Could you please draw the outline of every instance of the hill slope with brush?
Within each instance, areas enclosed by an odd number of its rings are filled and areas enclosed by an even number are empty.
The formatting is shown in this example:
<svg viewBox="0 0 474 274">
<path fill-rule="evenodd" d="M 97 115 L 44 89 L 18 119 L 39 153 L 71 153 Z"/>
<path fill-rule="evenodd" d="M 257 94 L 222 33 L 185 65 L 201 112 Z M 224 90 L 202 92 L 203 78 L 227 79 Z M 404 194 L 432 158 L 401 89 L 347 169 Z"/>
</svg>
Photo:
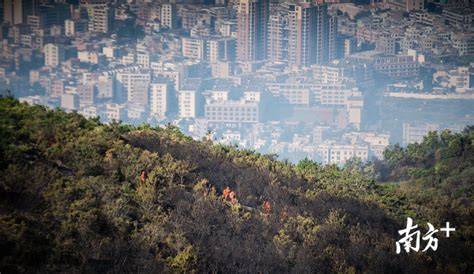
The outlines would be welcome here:
<svg viewBox="0 0 474 274">
<path fill-rule="evenodd" d="M 115 123 L 108 125 L 75 114 L 22 104 L 11 98 L 0 98 L 0 272 L 76 271 L 81 272 L 159 272 L 267 273 L 346 272 L 394 273 L 401 272 L 472 272 L 472 175 L 473 132 L 462 134 L 462 145 L 469 155 L 452 155 L 468 163 L 456 171 L 460 180 L 448 179 L 455 175 L 448 172 L 436 174 L 437 181 L 419 179 L 430 174 L 405 175 L 412 162 L 403 160 L 405 151 L 396 147 L 390 149 L 386 157 L 393 161 L 369 165 L 355 165 L 342 169 L 332 166 L 323 167 L 311 161 L 305 160 L 296 165 L 277 160 L 272 156 L 191 139 L 182 134 L 174 127 L 156 128 Z M 439 251 L 395 255 L 395 243 L 398 239 L 398 230 L 404 228 L 406 216 L 411 216 L 423 227 L 422 220 L 441 226 L 446 220 L 458 226 L 458 232 L 448 239 L 439 236 Z M 236 198 L 233 202 L 224 201 L 222 193 L 227 186 L 236 193 Z M 401 180 L 405 182 L 385 183 L 375 181 L 375 173 L 381 173 L 386 180 Z M 271 208 L 262 208 L 263 201 L 268 201 Z M 452 211 L 436 211 L 439 206 Z M 441 201 L 442 205 L 434 206 L 432 201 Z"/>
</svg>

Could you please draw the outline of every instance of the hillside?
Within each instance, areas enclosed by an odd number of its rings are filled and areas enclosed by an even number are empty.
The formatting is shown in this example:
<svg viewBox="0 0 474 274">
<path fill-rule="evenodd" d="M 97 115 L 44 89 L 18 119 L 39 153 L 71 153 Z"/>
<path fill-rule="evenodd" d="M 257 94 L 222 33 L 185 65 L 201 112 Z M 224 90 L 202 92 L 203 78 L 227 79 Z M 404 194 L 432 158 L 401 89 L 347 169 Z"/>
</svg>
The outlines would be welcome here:
<svg viewBox="0 0 474 274">
<path fill-rule="evenodd" d="M 73 113 L 47 110 L 43 107 L 23 105 L 11 98 L 0 98 L 0 272 L 156 272 L 271 273 L 344 272 L 395 273 L 436 272 L 471 273 L 474 269 L 472 184 L 474 176 L 474 131 L 468 129 L 461 134 L 446 133 L 439 138 L 433 136 L 425 143 L 404 149 L 394 145 L 386 153 L 386 161 L 364 165 L 355 163 L 343 169 L 332 166 L 323 167 L 311 161 L 305 160 L 296 165 L 250 151 L 190 139 L 171 126 L 166 128 L 136 127 L 117 123 L 105 125 Z M 405 227 L 406 216 L 411 216 L 425 232 L 427 220 L 438 227 L 448 221 L 456 226 L 457 232 L 449 239 L 439 235 L 439 246 L 437 252 L 395 254 L 395 242 L 399 239 L 397 231 Z M 224 202 L 222 194 L 227 185 L 236 192 L 234 203 Z M 268 201 L 271 209 L 262 208 L 263 201 Z"/>
</svg>

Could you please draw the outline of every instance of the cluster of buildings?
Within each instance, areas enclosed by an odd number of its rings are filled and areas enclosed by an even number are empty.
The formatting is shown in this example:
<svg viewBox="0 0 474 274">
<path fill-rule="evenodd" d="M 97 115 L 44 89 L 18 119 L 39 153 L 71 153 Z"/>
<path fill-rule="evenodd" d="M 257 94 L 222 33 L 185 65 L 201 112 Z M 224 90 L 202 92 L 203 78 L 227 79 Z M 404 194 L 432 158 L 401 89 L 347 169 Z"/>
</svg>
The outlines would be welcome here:
<svg viewBox="0 0 474 274">
<path fill-rule="evenodd" d="M 452 132 L 459 132 L 463 130 L 463 127 L 458 125 L 454 125 L 444 128 L 443 128 L 437 123 L 421 123 L 417 124 L 403 123 L 403 145 L 407 145 L 417 143 L 421 143 L 426 135 L 430 132 L 444 130 L 449 130 Z"/>
<path fill-rule="evenodd" d="M 368 160 L 381 157 L 390 140 L 390 132 L 378 132 L 366 122 L 367 111 L 366 100 L 378 86 L 380 79 L 384 82 L 417 82 L 424 69 L 432 69 L 432 85 L 459 93 L 473 92 L 472 67 L 432 61 L 437 58 L 462 58 L 474 56 L 472 4 L 460 2 L 432 3 L 436 11 L 429 11 L 422 0 L 389 0 L 385 2 L 310 1 L 230 0 L 201 1 L 93 0 L 66 1 L 52 0 L 4 0 L 1 7 L 0 48 L 0 87 L 11 92 L 23 101 L 76 111 L 88 117 L 99 117 L 105 122 L 117 120 L 133 123 L 176 124 L 186 133 L 196 138 L 211 138 L 215 141 L 279 154 L 289 159 L 308 157 L 326 164 L 343 164 L 352 157 Z"/>
</svg>

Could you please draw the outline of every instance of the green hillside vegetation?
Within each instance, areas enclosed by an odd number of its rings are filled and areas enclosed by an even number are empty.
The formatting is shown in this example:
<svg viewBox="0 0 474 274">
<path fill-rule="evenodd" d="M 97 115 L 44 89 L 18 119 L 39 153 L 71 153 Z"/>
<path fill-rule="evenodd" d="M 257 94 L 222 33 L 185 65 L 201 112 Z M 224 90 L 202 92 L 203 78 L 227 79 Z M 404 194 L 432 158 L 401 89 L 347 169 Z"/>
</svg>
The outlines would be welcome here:
<svg viewBox="0 0 474 274">
<path fill-rule="evenodd" d="M 333 166 L 322 166 L 306 159 L 295 165 L 285 161 L 278 161 L 274 155 L 266 155 L 203 141 L 195 141 L 185 136 L 175 127 L 132 126 L 116 123 L 105 125 L 73 113 L 22 104 L 11 98 L 0 98 L 0 272 L 136 272 L 289 273 L 327 272 L 358 273 L 440 272 L 471 273 L 474 269 L 472 184 L 474 176 L 474 132 L 471 128 L 460 134 L 430 135 L 421 145 L 412 145 L 405 149 L 395 146 L 386 151 L 386 161 L 364 164 L 354 161 L 343 169 Z M 404 228 L 407 216 L 412 217 L 425 233 L 427 220 L 438 228 L 448 221 L 458 229 L 449 239 L 438 234 L 439 246 L 436 252 L 395 254 L 395 243 L 399 238 L 397 231 Z M 227 185 L 235 191 L 237 199 L 234 203 L 225 202 L 221 194 Z M 263 209 L 261 205 L 268 199 L 272 209 Z"/>
</svg>

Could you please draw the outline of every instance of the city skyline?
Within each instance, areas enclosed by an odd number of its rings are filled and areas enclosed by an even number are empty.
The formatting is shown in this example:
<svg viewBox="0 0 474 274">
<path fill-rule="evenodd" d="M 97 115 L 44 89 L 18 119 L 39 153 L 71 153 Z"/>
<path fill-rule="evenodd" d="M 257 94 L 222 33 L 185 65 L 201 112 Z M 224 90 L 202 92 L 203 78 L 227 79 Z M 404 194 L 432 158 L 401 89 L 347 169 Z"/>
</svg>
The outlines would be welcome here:
<svg viewBox="0 0 474 274">
<path fill-rule="evenodd" d="M 324 163 L 342 165 L 354 156 L 368 161 L 382 158 L 382 150 L 392 143 L 408 144 L 421 141 L 423 136 L 433 129 L 459 131 L 474 122 L 472 104 L 474 97 L 474 8 L 471 3 L 460 1 L 443 3 L 416 0 L 356 1 L 350 3 L 339 1 L 272 1 L 268 0 L 204 1 L 106 1 L 102 0 L 60 1 L 4 0 L 2 8 L 0 83 L 3 93 L 7 90 L 24 102 L 62 108 L 67 111 L 76 111 L 89 118 L 100 116 L 103 122 L 118 120 L 133 124 L 146 123 L 157 125 L 176 124 L 185 133 L 196 139 L 210 138 L 219 143 L 236 145 L 266 153 L 275 153 L 292 161 L 308 158 Z"/>
</svg>

